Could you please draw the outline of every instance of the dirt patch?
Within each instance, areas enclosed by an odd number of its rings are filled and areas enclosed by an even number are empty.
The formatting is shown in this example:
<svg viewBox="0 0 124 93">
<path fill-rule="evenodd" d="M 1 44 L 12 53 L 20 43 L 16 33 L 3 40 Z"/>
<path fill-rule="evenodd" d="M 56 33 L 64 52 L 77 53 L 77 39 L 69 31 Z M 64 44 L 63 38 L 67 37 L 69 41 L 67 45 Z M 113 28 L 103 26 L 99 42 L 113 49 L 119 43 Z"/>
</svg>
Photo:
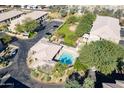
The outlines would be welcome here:
<svg viewBox="0 0 124 93">
<path fill-rule="evenodd" d="M 76 28 L 77 28 L 77 24 L 72 24 L 74 25 L 70 25 L 69 29 L 71 32 L 75 32 Z"/>
</svg>

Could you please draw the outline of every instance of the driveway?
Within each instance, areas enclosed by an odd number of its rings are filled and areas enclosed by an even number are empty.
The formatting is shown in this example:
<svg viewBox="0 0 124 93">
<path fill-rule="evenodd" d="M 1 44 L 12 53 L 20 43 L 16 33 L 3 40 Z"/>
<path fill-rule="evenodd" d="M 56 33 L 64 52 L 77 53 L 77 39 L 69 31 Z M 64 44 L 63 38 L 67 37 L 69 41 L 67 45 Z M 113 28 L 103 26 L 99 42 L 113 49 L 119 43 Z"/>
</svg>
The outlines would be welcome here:
<svg viewBox="0 0 124 93">
<path fill-rule="evenodd" d="M 47 87 L 45 88 L 54 87 L 63 87 L 63 85 L 51 84 L 46 84 L 38 82 L 37 81 L 32 79 L 30 76 L 30 72 L 28 67 L 26 63 L 26 60 L 29 49 L 42 38 L 46 35 L 44 34 L 51 31 L 55 31 L 56 28 L 52 26 L 54 25 L 58 24 L 57 25 L 63 24 L 61 22 L 57 21 L 53 21 L 51 22 L 45 22 L 44 25 L 45 23 L 45 28 L 38 32 L 37 36 L 35 38 L 26 40 L 18 40 L 12 43 L 13 44 L 19 46 L 19 50 L 15 57 L 12 61 L 13 61 L 13 64 L 10 66 L 4 69 L 0 70 L 0 74 L 4 73 L 8 73 L 11 74 L 11 78 L 12 77 L 24 84 L 28 86 L 29 87 L 36 88 L 40 88 Z"/>
</svg>

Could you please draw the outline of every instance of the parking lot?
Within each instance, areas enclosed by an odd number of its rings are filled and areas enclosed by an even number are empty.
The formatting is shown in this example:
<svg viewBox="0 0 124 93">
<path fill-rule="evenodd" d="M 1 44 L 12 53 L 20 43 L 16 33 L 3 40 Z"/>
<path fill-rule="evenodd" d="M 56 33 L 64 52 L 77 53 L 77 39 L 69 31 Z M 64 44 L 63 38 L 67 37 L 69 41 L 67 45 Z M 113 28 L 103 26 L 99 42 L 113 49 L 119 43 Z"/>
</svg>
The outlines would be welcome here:
<svg viewBox="0 0 124 93">
<path fill-rule="evenodd" d="M 4 69 L 0 70 L 0 74 L 8 72 L 12 77 L 18 80 L 26 85 L 30 87 L 62 87 L 62 85 L 50 84 L 46 84 L 40 83 L 34 80 L 30 77 L 30 71 L 27 65 L 26 60 L 29 49 L 42 38 L 49 32 L 49 33 L 53 33 L 57 27 L 54 27 L 54 25 L 58 25 L 58 26 L 62 24 L 62 22 L 58 21 L 54 21 L 50 22 L 45 22 L 44 24 L 45 28 L 40 31 L 39 30 L 37 36 L 32 39 L 24 40 L 20 40 L 20 39 L 16 41 L 12 42 L 12 44 L 19 47 L 18 51 L 16 55 L 13 60 L 13 64 L 10 66 Z"/>
</svg>

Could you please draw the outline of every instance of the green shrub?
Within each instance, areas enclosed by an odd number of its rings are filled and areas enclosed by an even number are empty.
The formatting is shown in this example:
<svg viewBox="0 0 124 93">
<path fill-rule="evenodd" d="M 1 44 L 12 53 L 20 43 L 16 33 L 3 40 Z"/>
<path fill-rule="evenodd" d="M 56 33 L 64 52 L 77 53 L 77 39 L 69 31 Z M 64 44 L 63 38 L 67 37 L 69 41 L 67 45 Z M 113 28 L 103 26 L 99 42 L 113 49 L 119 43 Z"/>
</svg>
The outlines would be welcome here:
<svg viewBox="0 0 124 93">
<path fill-rule="evenodd" d="M 34 30 L 39 26 L 38 22 L 30 18 L 26 18 L 26 19 L 22 21 L 22 24 L 17 24 L 15 30 L 18 32 L 29 32 L 33 33 Z M 32 34 L 31 33 L 31 35 L 32 35 Z"/>
<path fill-rule="evenodd" d="M 94 88 L 94 84 L 95 85 L 93 80 L 89 77 L 88 77 L 84 80 L 83 87 L 84 88 Z"/>
<path fill-rule="evenodd" d="M 71 8 L 69 13 L 73 15 L 74 14 L 78 11 L 78 7 L 74 7 L 73 5 L 73 8 Z"/>
<path fill-rule="evenodd" d="M 5 23 L 0 23 L 0 31 L 2 31 L 8 29 L 8 25 Z"/>
<path fill-rule="evenodd" d="M 7 44 L 11 42 L 12 38 L 12 37 L 8 35 L 4 35 L 1 39 L 5 45 L 6 44 Z"/>
<path fill-rule="evenodd" d="M 66 17 L 67 15 L 67 11 L 64 9 L 63 9 L 60 11 L 61 17 Z"/>
<path fill-rule="evenodd" d="M 37 33 L 35 32 L 29 32 L 29 36 L 27 37 L 31 38 L 35 37 Z"/>
<path fill-rule="evenodd" d="M 67 88 L 81 88 L 81 86 L 77 80 L 67 80 L 65 83 L 64 87 Z"/>
<path fill-rule="evenodd" d="M 37 70 L 33 69 L 32 71 L 31 69 L 31 73 L 34 77 L 38 77 L 39 76 L 39 72 L 38 74 Z"/>
<path fill-rule="evenodd" d="M 51 77 L 49 75 L 47 78 L 47 81 L 50 81 L 51 79 Z"/>
<path fill-rule="evenodd" d="M 68 25 L 69 24 L 73 24 L 78 21 L 77 17 L 75 16 L 70 16 L 67 20 Z"/>
<path fill-rule="evenodd" d="M 83 16 L 82 17 L 80 20 L 79 24 L 76 29 L 76 34 L 79 38 L 80 37 L 84 34 L 90 32 L 93 22 L 95 19 L 96 17 L 97 16 L 91 13 L 88 13 Z"/>
</svg>

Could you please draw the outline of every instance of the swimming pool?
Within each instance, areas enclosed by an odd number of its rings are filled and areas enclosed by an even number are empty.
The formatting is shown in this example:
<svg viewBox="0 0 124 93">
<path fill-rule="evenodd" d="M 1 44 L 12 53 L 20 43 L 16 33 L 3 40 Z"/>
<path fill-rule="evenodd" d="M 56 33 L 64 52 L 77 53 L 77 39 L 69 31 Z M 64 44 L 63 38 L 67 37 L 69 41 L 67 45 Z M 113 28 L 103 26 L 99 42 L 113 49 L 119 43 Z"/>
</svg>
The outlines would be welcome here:
<svg viewBox="0 0 124 93">
<path fill-rule="evenodd" d="M 62 54 L 59 58 L 59 60 L 60 62 L 68 65 L 72 64 L 72 63 L 74 59 L 72 55 L 68 53 L 65 52 L 63 53 Z"/>
</svg>

